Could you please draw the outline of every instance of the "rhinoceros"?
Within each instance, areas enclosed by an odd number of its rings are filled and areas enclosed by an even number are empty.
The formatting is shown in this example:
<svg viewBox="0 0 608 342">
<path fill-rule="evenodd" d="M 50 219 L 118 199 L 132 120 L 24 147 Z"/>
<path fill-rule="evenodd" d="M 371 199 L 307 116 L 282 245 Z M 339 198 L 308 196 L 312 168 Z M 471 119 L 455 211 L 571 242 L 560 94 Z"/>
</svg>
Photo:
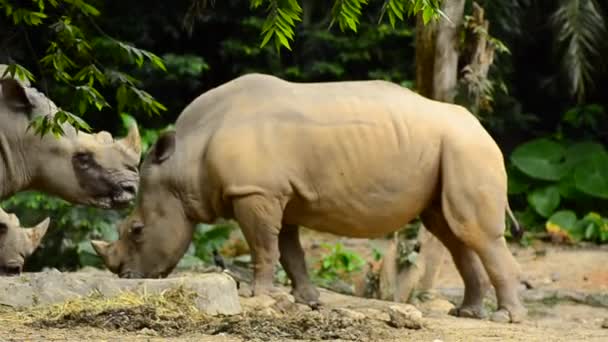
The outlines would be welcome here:
<svg viewBox="0 0 608 342">
<path fill-rule="evenodd" d="M 506 171 L 501 150 L 476 118 L 463 107 L 431 100 L 393 83 L 378 80 L 313 83 L 294 83 L 270 75 L 247 74 L 208 91 L 198 97 L 181 112 L 174 130 L 161 136 L 147 154 L 140 168 L 140 190 L 134 210 L 118 227 L 119 239 L 113 242 L 91 241 L 109 270 L 125 278 L 165 277 L 172 271 L 189 246 L 196 222 L 210 223 L 219 218 L 235 218 L 251 249 L 254 273 L 253 296 L 272 293 L 274 267 L 279 260 L 292 283 L 292 292 L 297 302 L 318 305 L 319 293 L 310 280 L 298 231 L 298 226 L 349 237 L 376 238 L 397 230 L 419 215 L 427 228 L 447 246 L 464 281 L 466 294 L 458 311 L 461 316 L 475 316 L 482 311 L 484 268 L 497 292 L 498 308 L 491 318 L 498 321 L 521 322 L 527 313 L 516 292 L 521 269 L 508 249 L 504 235 L 508 208 Z"/>
<path fill-rule="evenodd" d="M 56 195 L 73 203 L 89 205 L 104 208 L 123 208 L 134 200 L 138 187 L 139 179 L 138 168 L 141 151 L 140 136 L 136 125 L 132 125 L 128 134 L 124 139 L 116 140 L 107 132 L 103 131 L 95 134 L 77 132 L 68 124 L 63 125 L 64 136 L 57 138 L 50 133 L 41 138 L 28 126 L 32 118 L 43 115 L 53 116 L 58 110 L 57 106 L 44 95 L 24 82 L 10 77 L 3 78 L 5 66 L 0 66 L 0 198 L 4 198 L 23 190 L 37 190 Z"/>
<path fill-rule="evenodd" d="M 45 219 L 32 228 L 22 228 L 18 218 L 13 214 L 6 213 L 4 210 L 0 209 L 0 276 L 9 275 L 17 275 L 21 273 L 25 262 L 25 259 L 33 253 L 39 245 L 43 237 L 46 233 L 50 221 L 49 217 Z"/>
</svg>

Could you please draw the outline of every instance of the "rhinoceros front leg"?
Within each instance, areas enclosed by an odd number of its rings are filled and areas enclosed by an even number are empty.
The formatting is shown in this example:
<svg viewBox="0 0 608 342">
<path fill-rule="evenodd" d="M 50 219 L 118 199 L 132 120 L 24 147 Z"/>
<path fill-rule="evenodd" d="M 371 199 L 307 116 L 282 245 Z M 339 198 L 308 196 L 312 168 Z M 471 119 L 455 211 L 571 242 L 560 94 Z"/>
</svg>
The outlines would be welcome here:
<svg viewBox="0 0 608 342">
<path fill-rule="evenodd" d="M 280 261 L 288 276 L 292 283 L 293 290 L 292 291 L 296 302 L 308 305 L 313 308 L 319 306 L 319 292 L 310 280 L 306 264 L 304 251 L 301 245 L 299 237 L 299 229 L 297 225 L 284 225 L 279 234 L 279 239 Z"/>
<path fill-rule="evenodd" d="M 235 217 L 250 248 L 252 258 L 254 278 L 252 284 L 253 296 L 257 296 L 265 294 L 269 295 L 278 290 L 273 286 L 274 268 L 279 258 L 278 239 L 282 217 L 282 212 L 281 207 L 277 200 L 269 199 L 259 195 L 253 195 L 234 199 L 233 204 Z"/>
</svg>

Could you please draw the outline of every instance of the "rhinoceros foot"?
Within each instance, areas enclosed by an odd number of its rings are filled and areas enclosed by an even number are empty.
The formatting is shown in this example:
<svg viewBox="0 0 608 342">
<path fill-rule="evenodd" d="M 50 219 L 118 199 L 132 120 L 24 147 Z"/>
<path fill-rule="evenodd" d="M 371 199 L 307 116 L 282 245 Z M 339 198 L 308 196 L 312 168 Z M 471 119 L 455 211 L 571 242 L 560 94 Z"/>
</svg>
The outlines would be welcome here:
<svg viewBox="0 0 608 342">
<path fill-rule="evenodd" d="M 468 318 L 483 319 L 487 317 L 486 313 L 482 306 L 465 306 L 461 307 L 454 308 L 449 311 L 449 315 L 459 317 Z"/>
<path fill-rule="evenodd" d="M 310 285 L 310 286 L 295 288 L 291 292 L 295 299 L 296 303 L 304 304 L 315 310 L 319 308 L 321 304 L 319 300 L 320 295 L 318 291 L 314 286 Z"/>
</svg>

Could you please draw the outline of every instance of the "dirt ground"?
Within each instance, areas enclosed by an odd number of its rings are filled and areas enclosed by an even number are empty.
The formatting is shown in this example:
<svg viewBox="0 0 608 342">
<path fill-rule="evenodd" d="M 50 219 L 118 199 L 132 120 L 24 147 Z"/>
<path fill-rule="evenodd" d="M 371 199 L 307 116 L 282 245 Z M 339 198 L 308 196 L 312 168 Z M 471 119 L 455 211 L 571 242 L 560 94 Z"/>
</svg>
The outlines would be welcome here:
<svg viewBox="0 0 608 342">
<path fill-rule="evenodd" d="M 305 340 L 416 341 L 608 341 L 608 248 L 591 247 L 575 248 L 539 243 L 525 249 L 514 245 L 510 246 L 534 289 L 521 291 L 530 314 L 523 324 L 501 324 L 488 321 L 450 317 L 446 312 L 450 304 L 445 300 L 437 299 L 419 306 L 423 314 L 421 329 L 396 328 L 387 323 L 385 317 L 380 315 L 392 303 L 343 295 L 323 289 L 321 300 L 324 306 L 318 311 L 309 311 L 292 303 L 289 309 L 271 311 L 259 310 L 248 306 L 248 298 L 241 299 L 246 312 L 235 317 L 213 318 L 167 334 L 155 325 L 147 326 L 138 321 L 141 317 L 163 324 L 173 323 L 149 313 L 145 307 L 130 311 L 106 313 L 78 325 L 74 319 L 62 328 L 50 327 L 57 324 L 33 324 L 16 319 L 0 307 L 0 341 L 79 341 L 84 340 L 107 341 L 284 341 Z M 322 252 L 319 243 L 342 241 L 345 247 L 356 251 L 367 258 L 371 258 L 371 245 L 381 249 L 386 242 L 378 240 L 346 239 L 324 234 L 304 232 L 303 243 L 313 261 Z M 439 297 L 457 303 L 462 292 L 462 282 L 449 258 L 443 266 L 439 282 Z M 369 318 L 372 311 L 376 312 L 377 319 Z M 136 330 L 123 328 L 136 326 Z M 131 325 L 120 325 L 128 321 Z"/>
</svg>

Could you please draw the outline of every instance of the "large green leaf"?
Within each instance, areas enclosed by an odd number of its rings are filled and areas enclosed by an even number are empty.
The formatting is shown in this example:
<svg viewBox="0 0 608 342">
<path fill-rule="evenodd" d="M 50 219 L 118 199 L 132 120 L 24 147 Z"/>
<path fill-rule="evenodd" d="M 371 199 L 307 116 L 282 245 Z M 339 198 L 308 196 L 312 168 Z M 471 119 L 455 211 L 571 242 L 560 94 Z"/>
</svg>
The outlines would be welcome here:
<svg viewBox="0 0 608 342">
<path fill-rule="evenodd" d="M 568 146 L 565 152 L 565 158 L 567 167 L 574 167 L 579 164 L 588 159 L 598 154 L 606 153 L 606 150 L 602 144 L 589 141 L 581 142 Z"/>
<path fill-rule="evenodd" d="M 575 179 L 574 172 L 570 172 L 560 180 L 558 184 L 560 195 L 564 198 L 575 200 L 579 200 L 589 198 L 589 196 L 577 189 Z"/>
<path fill-rule="evenodd" d="M 586 194 L 604 199 L 608 199 L 608 153 L 604 152 L 599 152 L 586 159 L 576 166 L 574 173 L 576 188 Z"/>
<path fill-rule="evenodd" d="M 560 195 L 558 186 L 554 185 L 536 189 L 528 195 L 527 199 L 529 203 L 536 212 L 540 215 L 547 218 L 556 210 L 560 203 Z"/>
<path fill-rule="evenodd" d="M 516 148 L 511 155 L 511 161 L 516 167 L 527 175 L 537 179 L 552 181 L 556 181 L 562 178 L 565 173 L 566 169 L 564 162 L 565 150 L 561 144 L 544 138 L 539 138 L 521 145 Z"/>
</svg>

